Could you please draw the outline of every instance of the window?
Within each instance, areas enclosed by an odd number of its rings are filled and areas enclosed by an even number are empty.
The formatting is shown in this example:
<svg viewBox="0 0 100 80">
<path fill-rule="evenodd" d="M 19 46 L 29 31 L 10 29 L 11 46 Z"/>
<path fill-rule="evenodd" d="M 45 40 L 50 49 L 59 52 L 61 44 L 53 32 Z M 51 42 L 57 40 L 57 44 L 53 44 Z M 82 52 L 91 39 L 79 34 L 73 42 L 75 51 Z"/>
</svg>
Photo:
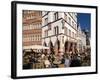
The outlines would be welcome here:
<svg viewBox="0 0 100 80">
<path fill-rule="evenodd" d="M 59 27 L 57 26 L 55 27 L 54 28 L 54 34 L 57 35 L 59 34 Z"/>
<path fill-rule="evenodd" d="M 40 22 L 38 28 L 41 28 L 41 24 Z"/>
<path fill-rule="evenodd" d="M 56 36 L 56 27 L 54 27 L 54 33 Z"/>
<path fill-rule="evenodd" d="M 32 29 L 32 24 L 30 24 L 30 29 Z"/>
<path fill-rule="evenodd" d="M 48 29 L 46 33 L 47 33 L 47 37 L 48 35 Z"/>
<path fill-rule="evenodd" d="M 68 33 L 67 28 L 67 27 L 65 27 L 65 35 L 67 35 L 67 31 Z"/>
<path fill-rule="evenodd" d="M 51 24 L 48 25 L 48 30 L 51 30 Z"/>
<path fill-rule="evenodd" d="M 48 22 L 48 18 L 45 18 L 45 26 Z"/>
<path fill-rule="evenodd" d="M 37 36 L 37 42 L 38 40 L 38 34 Z"/>
<path fill-rule="evenodd" d="M 77 27 L 75 23 L 74 26 L 75 24 L 75 29 L 77 29 Z"/>
<path fill-rule="evenodd" d="M 72 32 L 72 36 L 74 39 L 74 32 Z"/>
<path fill-rule="evenodd" d="M 35 35 L 35 41 L 37 41 L 37 35 Z"/>
<path fill-rule="evenodd" d="M 40 42 L 42 38 L 42 35 L 40 35 Z"/>
<path fill-rule="evenodd" d="M 34 41 L 34 34 L 32 37 L 32 41 Z"/>
<path fill-rule="evenodd" d="M 33 37 L 31 35 L 31 41 L 33 41 Z"/>
<path fill-rule="evenodd" d="M 64 22 L 64 20 L 60 21 L 62 22 L 62 29 L 64 29 L 65 20 Z"/>
<path fill-rule="evenodd" d="M 71 23 L 71 18 L 69 16 L 68 20 L 69 19 L 68 21 L 70 25 Z"/>
<path fill-rule="evenodd" d="M 59 34 L 59 29 L 57 25 L 56 29 L 57 27 L 57 34 Z"/>
<path fill-rule="evenodd" d="M 54 13 L 54 20 L 57 20 L 58 18 L 58 12 Z"/>
<path fill-rule="evenodd" d="M 39 40 L 39 34 L 38 36 L 38 42 Z"/>
<path fill-rule="evenodd" d="M 72 25 L 74 28 L 74 22 L 72 20 Z"/>
<path fill-rule="evenodd" d="M 69 36 L 71 36 L 71 30 L 69 28 Z"/>
<path fill-rule="evenodd" d="M 67 15 L 65 15 L 65 19 L 67 22 Z"/>
<path fill-rule="evenodd" d="M 39 41 L 41 41 L 41 35 L 39 35 Z"/>
<path fill-rule="evenodd" d="M 45 37 L 49 36 L 48 35 L 48 30 L 45 30 Z"/>
</svg>

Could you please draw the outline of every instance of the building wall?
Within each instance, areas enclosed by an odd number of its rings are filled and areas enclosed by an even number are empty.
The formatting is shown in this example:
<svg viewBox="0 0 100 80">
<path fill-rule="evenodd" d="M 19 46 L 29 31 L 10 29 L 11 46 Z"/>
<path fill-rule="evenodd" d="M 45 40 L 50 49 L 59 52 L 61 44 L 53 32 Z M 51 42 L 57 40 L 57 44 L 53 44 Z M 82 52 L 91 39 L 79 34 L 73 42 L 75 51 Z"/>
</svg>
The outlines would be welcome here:
<svg viewBox="0 0 100 80">
<path fill-rule="evenodd" d="M 58 17 L 55 21 L 55 16 L 54 16 L 56 12 L 42 12 L 42 45 L 45 41 L 46 43 L 49 47 L 49 42 L 52 41 L 54 47 L 56 44 L 55 44 L 57 40 L 57 38 L 60 42 L 60 51 L 64 51 L 64 45 L 67 40 L 71 42 L 77 42 L 77 17 L 76 19 L 77 15 L 76 13 L 70 13 L 58 12 Z M 59 33 L 57 34 L 55 34 L 55 28 L 57 25 L 59 29 L 58 30 Z M 48 21 L 45 19 L 48 18 Z M 67 29 L 67 30 L 64 29 L 68 28 Z"/>
<path fill-rule="evenodd" d="M 41 45 L 42 43 L 41 39 L 42 37 L 42 28 L 41 30 L 42 22 L 42 13 L 41 15 L 42 12 L 41 11 L 27 10 L 23 10 L 23 46 L 37 45 Z"/>
<path fill-rule="evenodd" d="M 86 47 L 86 35 L 85 34 L 81 29 L 80 24 L 78 27 L 78 45 L 77 45 L 79 53 L 80 52 L 84 52 L 84 51 Z"/>
<path fill-rule="evenodd" d="M 66 15 L 65 16 L 67 15 L 67 19 L 65 18 L 66 22 L 65 21 L 65 26 L 63 27 L 67 28 L 67 34 L 66 33 L 66 31 L 64 31 L 66 35 L 69 36 L 68 39 L 69 40 L 74 41 L 78 41 L 76 40 L 77 38 L 77 20 L 75 16 L 74 19 L 71 17 L 71 13 L 65 13 Z M 70 18 L 70 22 L 69 19 L 68 18 Z M 74 25 L 72 23 L 73 21 Z M 70 29 L 71 33 L 69 31 Z"/>
</svg>

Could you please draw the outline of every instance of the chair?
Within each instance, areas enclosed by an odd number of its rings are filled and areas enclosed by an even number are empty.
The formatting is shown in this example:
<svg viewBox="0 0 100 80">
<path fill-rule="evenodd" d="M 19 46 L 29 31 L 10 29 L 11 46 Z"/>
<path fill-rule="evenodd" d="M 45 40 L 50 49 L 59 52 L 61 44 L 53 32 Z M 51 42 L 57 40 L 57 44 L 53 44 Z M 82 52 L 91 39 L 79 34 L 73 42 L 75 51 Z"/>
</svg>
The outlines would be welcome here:
<svg viewBox="0 0 100 80">
<path fill-rule="evenodd" d="M 64 64 L 59 64 L 58 67 L 60 68 L 64 68 Z"/>
<path fill-rule="evenodd" d="M 44 64 L 42 63 L 36 63 L 35 66 L 36 69 L 39 69 L 44 68 Z"/>
</svg>

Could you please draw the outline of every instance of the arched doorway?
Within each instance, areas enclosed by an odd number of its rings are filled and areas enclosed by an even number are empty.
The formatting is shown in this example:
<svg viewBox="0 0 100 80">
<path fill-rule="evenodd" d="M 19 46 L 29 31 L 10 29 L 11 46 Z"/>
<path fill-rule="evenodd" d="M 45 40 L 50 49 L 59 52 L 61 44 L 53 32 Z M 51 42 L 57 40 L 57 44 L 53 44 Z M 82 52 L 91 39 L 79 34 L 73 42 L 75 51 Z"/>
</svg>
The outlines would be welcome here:
<svg viewBox="0 0 100 80">
<path fill-rule="evenodd" d="M 68 41 L 66 41 L 64 46 L 65 48 L 65 53 L 69 52 L 68 51 Z"/>
<path fill-rule="evenodd" d="M 70 47 L 69 52 L 72 52 L 73 48 L 73 42 L 70 42 Z"/>
<path fill-rule="evenodd" d="M 77 47 L 77 43 L 74 44 L 74 49 L 75 53 L 78 53 Z"/>
<path fill-rule="evenodd" d="M 50 54 L 54 54 L 54 47 L 52 41 L 50 40 L 49 44 L 50 50 Z"/>
<path fill-rule="evenodd" d="M 55 54 L 58 54 L 60 50 L 60 41 L 58 39 L 58 37 L 55 43 Z"/>
<path fill-rule="evenodd" d="M 45 41 L 44 40 L 43 46 L 46 46 L 47 48 L 47 45 Z"/>
<path fill-rule="evenodd" d="M 44 40 L 43 46 L 47 47 L 47 45 L 45 41 Z M 46 54 L 47 54 L 47 49 L 41 51 Z"/>
</svg>

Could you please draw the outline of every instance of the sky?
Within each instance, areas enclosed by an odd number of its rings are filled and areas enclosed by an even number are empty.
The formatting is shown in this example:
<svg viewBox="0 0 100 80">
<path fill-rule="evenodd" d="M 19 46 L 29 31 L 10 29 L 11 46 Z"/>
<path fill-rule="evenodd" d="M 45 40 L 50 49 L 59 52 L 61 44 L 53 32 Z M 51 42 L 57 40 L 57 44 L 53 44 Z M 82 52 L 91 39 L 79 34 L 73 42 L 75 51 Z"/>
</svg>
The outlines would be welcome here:
<svg viewBox="0 0 100 80">
<path fill-rule="evenodd" d="M 89 30 L 90 32 L 91 26 L 91 14 L 87 13 L 78 13 L 77 16 L 78 23 L 80 24 L 82 30 L 85 29 Z"/>
</svg>

